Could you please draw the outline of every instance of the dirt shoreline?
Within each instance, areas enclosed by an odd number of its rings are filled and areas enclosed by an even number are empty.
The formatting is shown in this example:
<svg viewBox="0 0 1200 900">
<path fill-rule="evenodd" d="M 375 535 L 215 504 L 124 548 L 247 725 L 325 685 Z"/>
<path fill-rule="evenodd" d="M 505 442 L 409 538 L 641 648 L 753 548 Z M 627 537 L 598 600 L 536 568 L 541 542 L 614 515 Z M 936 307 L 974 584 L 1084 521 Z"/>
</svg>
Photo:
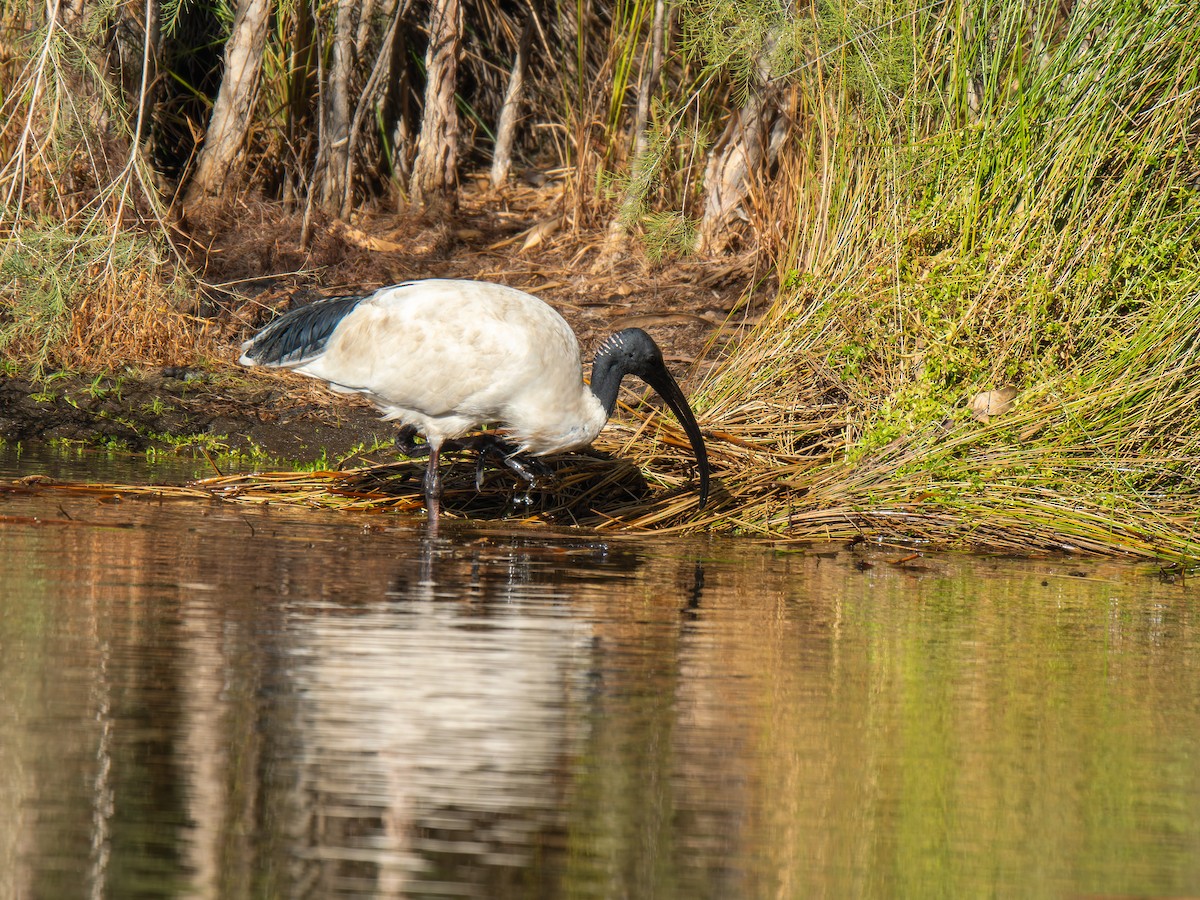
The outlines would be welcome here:
<svg viewBox="0 0 1200 900">
<path fill-rule="evenodd" d="M 45 382 L 10 376 L 0 378 L 0 435 L 7 443 L 27 445 L 62 442 L 94 446 L 110 446 L 135 452 L 171 450 L 192 444 L 215 453 L 258 455 L 283 461 L 310 462 L 323 454 L 338 459 L 357 447 L 389 440 L 391 429 L 368 404 L 335 398 L 323 399 L 303 387 L 218 372 L 174 368 L 147 370 L 127 368 L 118 373 L 99 375 L 51 375 Z"/>
<path fill-rule="evenodd" d="M 365 401 L 333 395 L 317 382 L 298 376 L 237 367 L 239 343 L 280 312 L 323 296 L 373 290 L 383 285 L 429 277 L 480 279 L 512 285 L 544 298 L 565 317 L 579 338 L 585 362 L 605 335 L 625 327 L 644 327 L 658 339 L 670 366 L 687 389 L 722 357 L 774 296 L 774 279 L 762 276 L 751 256 L 714 261 L 648 259 L 634 236 L 613 244 L 603 231 L 569 229 L 553 192 L 525 190 L 500 197 L 484 191 L 465 191 L 463 203 L 451 219 L 433 223 L 402 214 L 364 211 L 351 223 L 316 221 L 311 246 L 301 251 L 301 218 L 273 204 L 248 205 L 190 224 L 196 268 L 210 285 L 199 302 L 205 320 L 203 350 L 179 348 L 171 366 L 126 365 L 123 359 L 103 371 L 0 376 L 0 440 L 24 444 L 63 441 L 95 446 L 111 445 L 137 452 L 199 442 L 219 452 L 254 453 L 284 461 L 309 462 L 324 454 L 335 460 L 361 446 L 390 441 L 394 429 Z"/>
</svg>

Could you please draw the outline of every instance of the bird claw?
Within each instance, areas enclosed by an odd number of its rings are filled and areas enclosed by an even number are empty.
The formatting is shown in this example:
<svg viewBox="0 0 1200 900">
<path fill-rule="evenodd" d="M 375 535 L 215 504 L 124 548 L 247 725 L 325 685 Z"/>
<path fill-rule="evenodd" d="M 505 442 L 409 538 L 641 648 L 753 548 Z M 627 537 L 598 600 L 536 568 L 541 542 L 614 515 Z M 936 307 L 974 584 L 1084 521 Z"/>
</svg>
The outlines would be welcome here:
<svg viewBox="0 0 1200 900">
<path fill-rule="evenodd" d="M 405 425 L 398 429 L 394 438 L 394 442 L 399 452 L 407 458 L 423 458 L 429 456 L 431 447 L 426 443 L 417 443 L 416 438 L 418 432 L 415 426 Z"/>
<path fill-rule="evenodd" d="M 552 474 L 550 468 L 534 457 L 521 455 L 517 448 L 489 432 L 478 435 L 471 442 L 478 453 L 476 472 L 476 491 L 482 491 L 485 468 L 489 458 L 493 458 L 519 476 L 528 485 L 522 504 L 532 505 L 531 493 L 539 480 Z"/>
<path fill-rule="evenodd" d="M 531 488 L 535 486 L 539 479 L 551 476 L 552 470 L 544 463 L 535 457 L 512 455 L 504 458 L 505 465 L 521 477 Z"/>
<path fill-rule="evenodd" d="M 481 452 L 477 455 L 476 464 L 475 483 L 476 493 L 482 492 L 483 488 L 486 465 L 486 459 L 485 454 Z"/>
</svg>

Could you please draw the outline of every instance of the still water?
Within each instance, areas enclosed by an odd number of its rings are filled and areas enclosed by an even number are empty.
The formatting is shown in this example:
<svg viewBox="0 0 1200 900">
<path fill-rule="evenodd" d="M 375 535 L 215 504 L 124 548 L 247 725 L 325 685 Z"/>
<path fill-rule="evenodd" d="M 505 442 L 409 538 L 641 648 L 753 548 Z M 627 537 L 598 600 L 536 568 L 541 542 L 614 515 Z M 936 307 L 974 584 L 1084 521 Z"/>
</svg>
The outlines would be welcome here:
<svg viewBox="0 0 1200 900">
<path fill-rule="evenodd" d="M 1154 566 L 1083 560 L 1025 560 L 937 555 L 900 564 L 903 552 L 832 546 L 787 553 L 735 540 L 689 540 L 449 522 L 433 540 L 414 519 L 133 498 L 117 501 L 46 490 L 0 493 L 0 898 L 549 897 L 705 898 L 1186 896 L 1200 894 L 1200 622 L 1192 583 L 1165 583 Z M 0 476 L 41 468 L 0 459 Z"/>
</svg>

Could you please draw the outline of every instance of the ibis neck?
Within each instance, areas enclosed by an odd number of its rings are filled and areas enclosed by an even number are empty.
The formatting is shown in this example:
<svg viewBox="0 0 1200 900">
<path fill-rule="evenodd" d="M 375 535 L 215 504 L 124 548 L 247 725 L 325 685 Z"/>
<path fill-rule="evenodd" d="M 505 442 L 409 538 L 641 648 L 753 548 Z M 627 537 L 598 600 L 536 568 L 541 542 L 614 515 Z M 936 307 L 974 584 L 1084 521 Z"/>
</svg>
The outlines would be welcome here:
<svg viewBox="0 0 1200 900">
<path fill-rule="evenodd" d="M 590 385 L 590 389 L 605 411 L 606 417 L 611 417 L 615 409 L 621 381 L 626 373 L 606 360 L 602 358 L 603 354 L 597 354 L 593 367 Z"/>
</svg>

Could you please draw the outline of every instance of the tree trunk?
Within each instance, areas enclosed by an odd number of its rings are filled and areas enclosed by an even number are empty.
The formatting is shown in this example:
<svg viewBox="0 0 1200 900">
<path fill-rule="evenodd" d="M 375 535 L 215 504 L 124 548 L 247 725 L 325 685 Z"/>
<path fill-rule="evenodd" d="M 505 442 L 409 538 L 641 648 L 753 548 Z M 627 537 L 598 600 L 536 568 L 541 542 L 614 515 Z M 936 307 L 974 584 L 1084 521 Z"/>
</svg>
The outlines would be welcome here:
<svg viewBox="0 0 1200 900">
<path fill-rule="evenodd" d="M 263 52 L 265 44 L 270 11 L 270 0 L 239 0 L 231 33 L 224 52 L 224 73 L 196 170 L 186 195 L 185 205 L 193 205 L 208 197 L 217 197 L 225 193 L 235 184 L 236 164 L 243 148 L 258 93 Z"/>
<path fill-rule="evenodd" d="M 402 198 L 401 205 L 405 205 L 415 154 L 415 139 L 419 107 L 412 86 L 416 65 L 409 52 L 415 25 L 406 21 L 394 32 L 390 52 L 388 81 L 384 88 L 383 109 L 385 121 L 391 121 L 390 146 L 390 178 L 397 196 Z M 412 3 L 406 0 L 406 6 Z"/>
<path fill-rule="evenodd" d="M 517 50 L 499 117 L 491 174 L 492 188 L 499 188 L 507 181 L 512 162 L 512 149 L 515 137 L 518 114 L 524 94 L 524 81 L 532 42 L 536 27 L 535 12 L 531 6 L 528 12 L 523 31 L 519 40 Z"/>
<path fill-rule="evenodd" d="M 85 35 L 87 0 L 62 0 L 59 6 L 59 12 L 62 24 L 78 37 Z"/>
<path fill-rule="evenodd" d="M 139 121 L 144 125 L 138 140 L 146 141 L 149 131 L 148 125 L 153 107 L 153 96 L 156 92 L 158 65 L 161 46 L 159 4 L 154 0 L 127 0 L 116 7 L 111 34 L 109 60 L 129 105 L 135 122 Z M 80 19 L 79 24 L 86 28 L 85 19 Z"/>
<path fill-rule="evenodd" d="M 354 67 L 354 50 L 360 0 L 339 0 L 338 5 L 330 68 L 327 81 L 323 162 L 323 176 L 321 184 L 321 204 L 332 216 L 343 217 L 348 214 L 350 193 L 345 182 L 349 152 L 351 121 L 351 79 Z"/>
<path fill-rule="evenodd" d="M 417 208 L 436 210 L 453 204 L 457 177 L 456 162 L 458 123 L 455 99 L 458 57 L 461 45 L 461 9 L 459 0 L 435 0 L 430 15 L 429 41 L 426 57 L 426 87 L 424 108 L 410 188 L 410 203 Z"/>
<path fill-rule="evenodd" d="M 768 136 L 777 113 L 776 90 L 770 85 L 768 64 L 779 35 L 774 32 L 767 40 L 761 53 L 756 83 L 751 85 L 746 103 L 733 116 L 712 151 L 705 173 L 705 202 L 698 235 L 698 248 L 703 252 L 721 252 L 731 241 L 731 227 L 750 188 L 750 178 L 758 173 L 769 158 Z"/>
<path fill-rule="evenodd" d="M 388 30 L 384 35 L 374 64 L 355 109 L 350 128 L 348 149 L 346 155 L 346 172 L 342 207 L 343 217 L 347 216 L 353 200 L 353 188 L 358 141 L 363 133 L 363 124 L 368 114 L 376 108 L 377 100 L 386 93 L 391 77 L 391 67 L 395 56 L 393 49 L 401 22 L 411 6 L 412 0 L 390 0 L 390 7 L 386 8 L 386 14 L 391 18 Z M 367 0 L 367 12 L 371 11 L 372 0 Z M 359 59 L 365 58 L 365 53 L 359 52 Z"/>
<path fill-rule="evenodd" d="M 355 41 L 355 59 L 364 60 L 369 49 L 372 21 L 375 15 L 375 0 L 363 0 L 361 12 L 358 17 Z M 395 1 L 389 5 L 389 9 L 395 6 Z"/>
<path fill-rule="evenodd" d="M 284 168 L 283 198 L 286 208 L 292 209 L 298 198 L 303 198 L 309 186 L 309 173 L 312 169 L 312 135 L 317 129 L 312 98 L 317 95 L 317 72 L 315 26 L 311 5 L 307 2 L 296 2 L 293 7 L 287 85 L 287 110 L 285 129 L 287 151 L 291 158 Z"/>
</svg>

